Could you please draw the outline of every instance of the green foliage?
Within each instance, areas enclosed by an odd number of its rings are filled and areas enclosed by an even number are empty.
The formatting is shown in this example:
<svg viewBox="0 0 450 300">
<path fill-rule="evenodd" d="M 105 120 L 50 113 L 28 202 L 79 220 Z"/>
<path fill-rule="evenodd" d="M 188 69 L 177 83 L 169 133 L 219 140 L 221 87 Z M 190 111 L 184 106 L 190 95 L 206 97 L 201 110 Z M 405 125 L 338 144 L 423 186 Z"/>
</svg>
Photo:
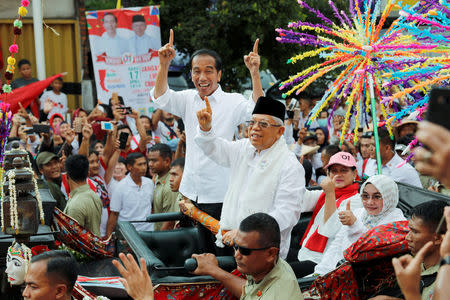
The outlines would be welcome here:
<svg viewBox="0 0 450 300">
<path fill-rule="evenodd" d="M 221 0 L 214 1 L 206 0 L 192 0 L 188 2 L 180 0 L 154 0 L 149 3 L 155 5 L 160 5 L 162 43 L 167 42 L 170 27 L 174 30 L 175 46 L 182 52 L 191 53 L 200 48 L 210 48 L 216 50 L 222 57 L 224 64 L 224 70 L 221 84 L 228 90 L 239 90 L 240 83 L 250 76 L 243 62 L 243 56 L 251 51 L 256 38 L 260 38 L 259 51 L 262 60 L 261 69 L 269 68 L 278 77 L 285 77 L 296 69 L 287 70 L 286 60 L 296 52 L 298 47 L 291 45 L 281 45 L 276 42 L 276 36 L 275 28 L 284 27 L 291 21 L 299 18 L 300 14 L 298 5 L 295 0 L 283 0 L 273 1 L 261 0 L 255 1 Z"/>
<path fill-rule="evenodd" d="M 87 11 L 99 10 L 106 9 L 114 9 L 116 8 L 117 0 L 84 0 L 85 4 L 85 7 Z"/>
</svg>

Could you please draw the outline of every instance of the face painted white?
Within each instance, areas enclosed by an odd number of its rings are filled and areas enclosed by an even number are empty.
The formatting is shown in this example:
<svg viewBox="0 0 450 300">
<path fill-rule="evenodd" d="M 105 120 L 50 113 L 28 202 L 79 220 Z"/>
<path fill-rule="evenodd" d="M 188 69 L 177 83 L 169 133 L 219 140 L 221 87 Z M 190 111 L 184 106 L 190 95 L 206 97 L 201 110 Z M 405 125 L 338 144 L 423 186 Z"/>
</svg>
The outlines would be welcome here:
<svg viewBox="0 0 450 300">
<path fill-rule="evenodd" d="M 8 276 L 8 281 L 12 285 L 20 285 L 24 283 L 25 274 L 26 272 L 26 261 L 22 257 L 14 255 L 11 255 L 9 252 L 7 255 L 6 272 Z"/>
</svg>

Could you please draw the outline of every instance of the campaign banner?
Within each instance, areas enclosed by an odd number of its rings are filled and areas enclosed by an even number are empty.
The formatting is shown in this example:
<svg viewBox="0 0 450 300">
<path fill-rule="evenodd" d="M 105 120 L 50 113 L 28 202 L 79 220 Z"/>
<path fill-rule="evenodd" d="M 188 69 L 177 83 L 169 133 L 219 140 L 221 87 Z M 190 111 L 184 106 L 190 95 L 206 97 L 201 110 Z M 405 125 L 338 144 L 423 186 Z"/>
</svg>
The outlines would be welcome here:
<svg viewBox="0 0 450 300">
<path fill-rule="evenodd" d="M 150 91 L 154 86 L 159 63 L 158 50 L 161 46 L 159 6 L 151 6 L 147 7 L 141 7 L 92 11 L 86 12 L 88 31 L 98 98 L 101 102 L 107 104 L 114 91 L 123 98 L 125 106 L 131 106 L 142 114 L 151 115 L 153 108 L 150 98 Z"/>
</svg>

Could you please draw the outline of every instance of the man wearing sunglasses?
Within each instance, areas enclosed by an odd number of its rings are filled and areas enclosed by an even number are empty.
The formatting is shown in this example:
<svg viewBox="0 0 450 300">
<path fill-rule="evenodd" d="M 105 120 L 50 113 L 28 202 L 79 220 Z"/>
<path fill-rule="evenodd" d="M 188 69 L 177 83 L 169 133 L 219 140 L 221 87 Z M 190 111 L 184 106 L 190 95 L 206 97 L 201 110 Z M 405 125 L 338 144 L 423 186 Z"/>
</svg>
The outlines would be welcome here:
<svg viewBox="0 0 450 300">
<path fill-rule="evenodd" d="M 197 261 L 198 267 L 193 273 L 197 275 L 209 275 L 220 281 L 232 292 L 234 296 L 247 300 L 256 299 L 303 299 L 296 277 L 289 264 L 279 257 L 280 241 L 280 228 L 276 220 L 266 213 L 256 213 L 245 218 L 240 224 L 233 245 L 235 252 L 234 256 L 237 264 L 237 270 L 246 276 L 247 280 L 227 272 L 219 267 L 216 257 L 212 254 L 207 253 L 198 255 L 192 255 Z"/>
<path fill-rule="evenodd" d="M 215 135 L 215 128 L 212 128 L 212 120 L 215 116 L 206 98 L 206 108 L 197 112 L 199 128 L 195 141 L 204 154 L 219 165 L 230 168 L 230 180 L 223 204 L 220 221 L 220 230 L 216 236 L 218 245 L 221 241 L 226 245 L 231 245 L 237 234 L 237 229 L 241 221 L 251 214 L 259 212 L 268 213 L 277 220 L 281 230 L 281 241 L 280 256 L 285 259 L 289 249 L 291 230 L 297 223 L 300 216 L 302 198 L 305 188 L 304 169 L 295 156 L 288 148 L 283 136 L 284 130 L 283 121 L 285 114 L 285 107 L 283 103 L 267 97 L 260 97 L 257 102 L 253 111 L 252 117 L 248 122 L 248 138 L 237 141 L 228 141 Z M 222 236 L 221 231 L 229 231 Z"/>
<path fill-rule="evenodd" d="M 242 300 L 287 299 L 304 300 L 294 273 L 288 263 L 279 257 L 280 237 L 280 229 L 276 220 L 267 214 L 263 213 L 257 213 L 247 217 L 240 223 L 234 246 L 235 250 L 234 256 L 237 264 L 237 270 L 247 276 L 246 280 L 222 269 L 218 266 L 218 262 L 214 254 L 208 253 L 191 256 L 197 260 L 197 268 L 193 273 L 197 275 L 208 275 L 222 282 L 227 289 L 231 291 L 234 296 Z M 153 300 L 153 286 L 145 266 L 145 261 L 141 257 L 139 266 L 131 255 L 125 256 L 122 252 L 119 256 L 124 266 L 117 261 L 112 261 L 123 277 L 122 281 L 129 295 L 136 300 Z"/>
</svg>

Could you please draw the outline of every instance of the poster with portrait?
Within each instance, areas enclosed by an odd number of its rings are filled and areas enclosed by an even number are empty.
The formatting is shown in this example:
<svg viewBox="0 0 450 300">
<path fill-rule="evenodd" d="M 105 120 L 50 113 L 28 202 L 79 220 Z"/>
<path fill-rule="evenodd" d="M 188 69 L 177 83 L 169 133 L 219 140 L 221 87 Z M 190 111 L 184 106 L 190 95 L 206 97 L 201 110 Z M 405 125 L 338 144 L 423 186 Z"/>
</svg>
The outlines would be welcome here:
<svg viewBox="0 0 450 300">
<path fill-rule="evenodd" d="M 150 100 L 150 91 L 154 85 L 159 63 L 158 50 L 161 46 L 159 11 L 158 6 L 91 11 L 86 12 L 88 31 L 98 98 L 101 102 L 107 104 L 114 91 L 124 99 L 125 106 L 130 106 L 143 114 L 151 115 L 153 109 L 153 105 Z"/>
</svg>

